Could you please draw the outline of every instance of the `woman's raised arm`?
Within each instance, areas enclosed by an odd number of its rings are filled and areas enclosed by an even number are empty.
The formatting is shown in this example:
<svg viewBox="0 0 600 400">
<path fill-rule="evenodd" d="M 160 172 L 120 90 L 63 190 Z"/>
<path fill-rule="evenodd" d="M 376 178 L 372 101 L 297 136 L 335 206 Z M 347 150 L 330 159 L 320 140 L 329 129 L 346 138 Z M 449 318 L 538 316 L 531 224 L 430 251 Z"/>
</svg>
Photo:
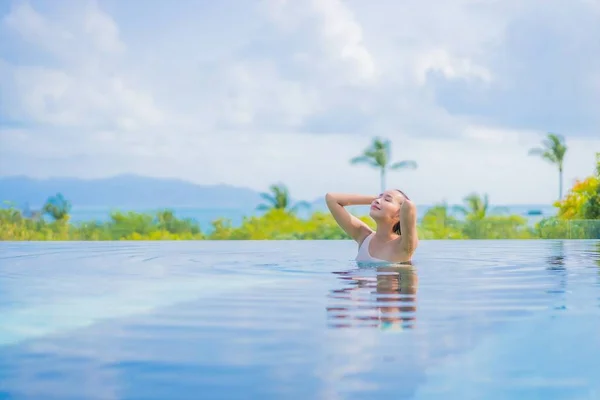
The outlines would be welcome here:
<svg viewBox="0 0 600 400">
<path fill-rule="evenodd" d="M 360 244 L 365 237 L 372 232 L 372 229 L 365 223 L 348 212 L 345 208 L 346 206 L 355 205 L 369 205 L 377 197 L 373 196 L 355 194 L 337 193 L 327 193 L 325 197 L 327 205 L 332 215 L 340 227 L 351 237 L 358 243 Z"/>
</svg>

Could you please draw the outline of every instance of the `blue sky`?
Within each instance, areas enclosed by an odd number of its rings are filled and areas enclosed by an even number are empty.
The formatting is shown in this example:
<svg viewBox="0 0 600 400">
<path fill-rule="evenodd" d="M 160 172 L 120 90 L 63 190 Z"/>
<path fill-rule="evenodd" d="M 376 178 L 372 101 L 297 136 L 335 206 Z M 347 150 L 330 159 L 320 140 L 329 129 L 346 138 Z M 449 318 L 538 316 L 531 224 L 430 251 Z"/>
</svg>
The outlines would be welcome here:
<svg viewBox="0 0 600 400">
<path fill-rule="evenodd" d="M 565 167 L 565 186 L 593 172 L 594 152 L 600 148 L 600 0 L 511 0 L 499 1 L 465 0 L 429 1 L 290 0 L 164 1 L 13 0 L 0 4 L 0 175 L 103 177 L 123 173 L 178 177 L 206 185 L 221 182 L 264 190 L 271 182 L 287 182 L 294 197 L 313 198 L 327 191 L 378 192 L 378 173 L 366 167 L 353 167 L 347 162 L 378 135 L 391 139 L 394 160 L 413 159 L 420 163 L 417 170 L 390 173 L 388 184 L 407 190 L 419 203 L 458 202 L 471 191 L 488 192 L 493 203 L 546 203 L 556 199 L 558 182 L 556 168 L 526 154 L 549 130 L 565 135 L 569 146 Z"/>
</svg>

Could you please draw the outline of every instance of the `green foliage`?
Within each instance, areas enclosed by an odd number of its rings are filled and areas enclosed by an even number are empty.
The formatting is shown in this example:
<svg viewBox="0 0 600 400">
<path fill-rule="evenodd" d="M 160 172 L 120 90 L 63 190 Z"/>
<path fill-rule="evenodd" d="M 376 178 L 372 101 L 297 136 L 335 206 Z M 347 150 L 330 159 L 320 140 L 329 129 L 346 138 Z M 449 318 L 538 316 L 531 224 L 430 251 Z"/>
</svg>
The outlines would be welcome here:
<svg viewBox="0 0 600 400">
<path fill-rule="evenodd" d="M 461 223 L 454 217 L 450 215 L 450 212 L 447 204 L 444 203 L 430 208 L 423 217 L 419 229 L 419 237 L 426 239 L 462 239 L 463 236 Z"/>
<path fill-rule="evenodd" d="M 593 175 L 588 177 L 583 180 L 577 180 L 564 198 L 554 204 L 558 208 L 557 217 L 544 219 L 536 225 L 536 236 L 543 238 L 564 238 L 562 237 L 586 239 L 584 238 L 596 239 L 600 238 L 600 153 L 596 153 L 596 167 Z"/>
<path fill-rule="evenodd" d="M 261 216 L 246 217 L 239 226 L 232 226 L 231 221 L 223 219 L 213 220 L 211 233 L 207 234 L 202 232 L 199 225 L 191 220 L 177 218 L 171 210 L 165 210 L 152 214 L 113 211 L 106 223 L 90 222 L 71 224 L 64 219 L 47 222 L 42 219 L 25 218 L 20 211 L 14 208 L 0 209 L 0 240 L 203 240 L 330 240 L 349 239 L 329 213 L 316 212 L 306 219 L 302 219 L 293 213 L 282 209 L 272 209 Z M 516 215 L 485 215 L 477 214 L 460 220 L 451 215 L 445 203 L 430 208 L 418 224 L 420 239 L 547 239 L 570 238 L 577 239 L 600 238 L 600 220 L 567 220 L 559 218 L 546 218 L 534 226 L 529 226 L 524 218 Z M 368 216 L 360 216 L 362 220 L 374 228 L 373 222 Z"/>
<path fill-rule="evenodd" d="M 465 206 L 459 206 L 455 207 L 455 210 L 461 213 L 469 221 L 479 221 L 483 220 L 487 217 L 489 212 L 498 212 L 505 211 L 505 209 L 501 207 L 496 207 L 490 210 L 489 202 L 489 198 L 487 194 L 485 194 L 482 196 L 476 193 L 472 193 L 463 199 Z"/>
<path fill-rule="evenodd" d="M 68 219 L 68 215 L 71 209 L 71 203 L 65 199 L 61 193 L 59 193 L 54 196 L 48 198 L 42 209 L 43 213 L 50 216 L 56 221 Z"/>
<path fill-rule="evenodd" d="M 316 212 L 308 219 L 300 219 L 294 213 L 281 209 L 272 209 L 260 217 L 245 217 L 239 227 L 233 227 L 222 220 L 218 220 L 213 223 L 213 230 L 207 238 L 213 240 L 291 240 L 348 239 L 347 235 L 339 227 L 331 215 L 327 213 Z"/>
<path fill-rule="evenodd" d="M 289 191 L 285 185 L 270 185 L 270 193 L 260 194 L 266 202 L 256 207 L 266 213 L 261 216 L 245 217 L 240 226 L 233 227 L 230 220 L 221 218 L 213 221 L 210 234 L 203 233 L 199 225 L 192 219 L 178 219 L 172 210 L 161 210 L 154 214 L 112 211 L 109 220 L 103 223 L 93 221 L 76 224 L 68 223 L 72 204 L 60 193 L 48 198 L 41 211 L 52 218 L 51 222 L 44 221 L 39 212 L 21 211 L 9 204 L 4 208 L 0 208 L 0 240 L 244 240 L 312 240 L 349 239 L 348 235 L 341 229 L 329 213 L 315 212 L 307 219 L 301 219 L 295 214 L 299 207 L 310 206 L 305 201 L 292 205 Z M 549 134 L 542 147 L 529 150 L 531 154 L 559 166 L 561 199 L 554 204 L 558 209 L 557 217 L 545 218 L 533 226 L 529 226 L 526 219 L 517 215 L 490 215 L 490 211 L 501 211 L 501 209 L 490 210 L 488 195 L 473 193 L 463 199 L 464 205 L 455 208 L 463 218 L 459 219 L 453 216 L 445 203 L 431 207 L 418 224 L 419 238 L 427 239 L 600 239 L 600 153 L 596 153 L 596 165 L 594 175 L 576 183 L 562 200 L 562 177 L 563 163 L 567 148 L 562 137 L 555 134 Z M 351 164 L 366 164 L 380 170 L 382 190 L 385 190 L 385 175 L 387 170 L 417 168 L 417 162 L 410 160 L 391 163 L 390 140 L 375 138 L 362 155 L 351 159 Z M 373 228 L 374 221 L 366 216 L 358 217 Z"/>
<path fill-rule="evenodd" d="M 48 199 L 42 210 L 54 219 L 48 222 L 35 213 L 21 212 L 10 204 L 0 210 L 0 240 L 232 240 L 317 240 L 350 239 L 329 213 L 315 212 L 304 220 L 296 215 L 296 209 L 301 203 L 291 206 L 289 192 L 284 185 L 271 185 L 271 195 L 263 193 L 263 198 L 271 204 L 260 208 L 266 210 L 265 215 L 245 217 L 239 226 L 232 226 L 230 220 L 221 218 L 212 222 L 212 231 L 206 235 L 194 220 L 177 218 L 172 210 L 161 210 L 153 214 L 147 213 L 112 211 L 108 221 L 102 223 L 93 221 L 75 224 L 69 223 L 70 203 L 60 193 Z M 556 203 L 558 210 L 558 217 L 543 219 L 534 226 L 529 226 L 526 219 L 517 215 L 492 215 L 491 211 L 504 211 L 498 208 L 490 209 L 488 196 L 473 193 L 463 198 L 464 206 L 454 207 L 463 218 L 457 218 L 451 214 L 446 203 L 439 204 L 429 209 L 418 223 L 419 237 L 423 239 L 575 239 L 600 238 L 600 154 L 597 155 L 598 169 L 597 174 L 575 184 L 565 199 Z M 367 216 L 358 217 L 374 229 L 374 221 Z"/>
<path fill-rule="evenodd" d="M 533 238 L 533 229 L 527 226 L 527 220 L 521 216 L 515 215 L 507 216 L 492 216 L 486 217 L 480 220 L 467 220 L 463 226 L 463 233 L 466 238 L 475 239 L 528 239 Z"/>
<path fill-rule="evenodd" d="M 600 219 L 600 152 L 596 154 L 596 164 L 595 175 L 596 189 L 589 196 L 582 208 L 582 214 L 585 219 Z"/>
<path fill-rule="evenodd" d="M 562 170 L 564 158 L 567 150 L 567 147 L 563 136 L 557 134 L 549 133 L 546 138 L 542 143 L 542 147 L 532 148 L 529 152 L 530 155 L 536 155 L 549 162 L 558 166 Z"/>
<path fill-rule="evenodd" d="M 600 220 L 569 220 L 553 217 L 544 219 L 537 224 L 536 225 L 534 235 L 537 237 L 544 239 L 561 239 L 565 238 L 572 239 L 600 239 Z"/>
<path fill-rule="evenodd" d="M 85 222 L 77 224 L 68 224 L 68 215 L 55 219 L 51 222 L 40 219 L 25 218 L 19 210 L 12 207 L 0 210 L 0 240 L 168 240 L 205 239 L 199 227 L 193 220 L 176 218 L 171 210 L 160 211 L 155 215 L 132 212 L 124 213 L 116 211 L 111 213 L 109 221 L 103 223 L 95 222 Z"/>
<path fill-rule="evenodd" d="M 219 219 L 213 221 L 212 224 L 213 230 L 210 239 L 215 240 L 221 240 L 230 238 L 232 232 L 234 228 L 232 228 L 230 219 L 219 218 Z"/>
<path fill-rule="evenodd" d="M 598 185 L 595 192 L 588 199 L 582 208 L 582 212 L 583 218 L 593 220 L 597 219 L 600 220 L 600 185 Z"/>
<path fill-rule="evenodd" d="M 272 185 L 269 187 L 271 193 L 261 193 L 260 195 L 267 203 L 260 204 L 257 208 L 257 210 L 266 211 L 273 209 L 279 209 L 288 211 L 294 213 L 301 207 L 310 207 L 309 203 L 305 201 L 298 202 L 292 206 L 291 204 L 291 197 L 288 188 L 282 184 Z"/>
<path fill-rule="evenodd" d="M 574 219 L 600 219 L 600 177 L 595 176 L 591 176 L 581 181 L 577 180 L 563 200 L 555 202 L 555 206 L 558 207 L 558 217 L 569 220 Z"/>
</svg>

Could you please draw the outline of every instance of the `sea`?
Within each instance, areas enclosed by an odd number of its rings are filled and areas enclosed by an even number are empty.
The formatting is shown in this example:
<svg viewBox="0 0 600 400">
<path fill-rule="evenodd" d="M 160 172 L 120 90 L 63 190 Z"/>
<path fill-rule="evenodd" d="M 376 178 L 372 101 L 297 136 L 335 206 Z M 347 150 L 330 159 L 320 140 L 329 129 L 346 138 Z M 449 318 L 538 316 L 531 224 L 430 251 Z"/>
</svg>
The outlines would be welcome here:
<svg viewBox="0 0 600 400">
<path fill-rule="evenodd" d="M 110 215 L 112 211 L 129 212 L 154 213 L 160 210 L 168 209 L 172 210 L 177 218 L 191 219 L 199 224 L 203 232 L 210 232 L 212 228 L 212 222 L 220 218 L 229 220 L 232 226 L 239 226 L 243 221 L 244 217 L 260 216 L 263 212 L 251 209 L 230 209 L 183 207 L 145 208 L 116 208 L 96 206 L 94 207 L 73 207 L 71 211 L 71 222 L 76 223 L 95 221 L 102 222 L 110 220 Z M 535 205 L 494 205 L 490 207 L 492 215 L 520 215 L 527 219 L 529 225 L 533 225 L 541 219 L 556 215 L 556 208 L 550 205 Z M 308 210 L 301 210 L 296 214 L 301 218 L 308 218 L 313 211 L 327 211 L 321 207 Z M 365 207 L 349 207 L 349 211 L 356 215 L 365 215 L 369 210 Z M 433 205 L 417 205 L 419 221 Z M 451 212 L 455 217 L 460 218 L 457 213 Z M 493 211 L 496 207 L 500 211 Z M 452 204 L 448 207 L 452 210 Z"/>
</svg>

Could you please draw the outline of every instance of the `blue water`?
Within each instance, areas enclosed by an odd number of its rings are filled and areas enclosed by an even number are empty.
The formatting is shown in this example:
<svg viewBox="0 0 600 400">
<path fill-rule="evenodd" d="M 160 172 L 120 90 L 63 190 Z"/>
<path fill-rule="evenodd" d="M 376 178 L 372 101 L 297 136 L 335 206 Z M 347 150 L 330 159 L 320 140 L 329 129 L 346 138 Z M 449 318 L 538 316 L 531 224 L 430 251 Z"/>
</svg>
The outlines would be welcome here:
<svg viewBox="0 0 600 400">
<path fill-rule="evenodd" d="M 211 242 L 62 242 L 0 243 L 0 399 L 510 399 L 600 399 L 600 241 L 539 241 L 422 241 L 412 267 L 358 267 L 351 259 L 357 250 L 351 241 Z"/>
<path fill-rule="evenodd" d="M 127 213 L 129 211 L 154 214 L 159 210 L 168 208 L 174 211 L 175 215 L 179 218 L 190 219 L 198 223 L 204 232 L 208 232 L 212 230 L 212 222 L 221 218 L 230 220 L 232 226 L 239 226 L 242 222 L 245 216 L 261 215 L 262 214 L 255 210 L 229 209 L 208 209 L 191 207 L 139 208 L 123 208 L 123 209 L 104 207 L 73 207 L 71 214 L 71 221 L 75 223 L 92 221 L 103 222 L 110 220 L 111 211 L 116 210 Z"/>
</svg>

